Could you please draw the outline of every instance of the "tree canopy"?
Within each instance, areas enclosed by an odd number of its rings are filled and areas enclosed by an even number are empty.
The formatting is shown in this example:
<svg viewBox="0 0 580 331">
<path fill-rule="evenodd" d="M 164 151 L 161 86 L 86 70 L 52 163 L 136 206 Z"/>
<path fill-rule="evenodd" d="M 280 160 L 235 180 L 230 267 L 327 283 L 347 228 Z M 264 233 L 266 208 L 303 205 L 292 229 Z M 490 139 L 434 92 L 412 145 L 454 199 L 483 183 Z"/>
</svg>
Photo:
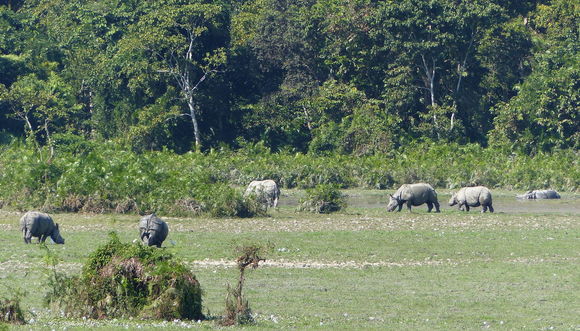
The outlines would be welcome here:
<svg viewBox="0 0 580 331">
<path fill-rule="evenodd" d="M 0 5 L 0 133 L 24 137 L 34 144 L 52 146 L 55 136 L 72 135 L 89 140 L 112 140 L 135 151 L 170 149 L 180 153 L 226 146 L 235 148 L 258 141 L 273 150 L 364 155 L 388 152 L 410 142 L 423 140 L 505 146 L 531 153 L 580 147 L 579 119 L 580 81 L 579 48 L 580 4 L 572 0 L 532 0 L 520 1 L 474 0 L 470 1 L 432 0 L 375 1 L 371 0 L 164 0 L 149 2 L 130 0 L 22 0 Z"/>
</svg>

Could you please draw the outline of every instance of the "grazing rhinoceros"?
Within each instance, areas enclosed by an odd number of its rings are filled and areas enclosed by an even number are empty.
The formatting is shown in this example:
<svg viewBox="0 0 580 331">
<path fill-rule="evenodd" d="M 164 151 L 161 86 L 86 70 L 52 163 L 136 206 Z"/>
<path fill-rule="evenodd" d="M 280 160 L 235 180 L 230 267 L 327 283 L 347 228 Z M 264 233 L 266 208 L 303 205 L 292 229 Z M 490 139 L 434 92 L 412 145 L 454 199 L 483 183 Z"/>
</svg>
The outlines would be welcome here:
<svg viewBox="0 0 580 331">
<path fill-rule="evenodd" d="M 64 238 L 60 234 L 59 225 L 53 221 L 51 217 L 47 214 L 33 211 L 29 211 L 20 218 L 20 225 L 24 240 L 25 243 L 31 243 L 31 237 L 38 237 L 40 242 L 44 243 L 47 237 L 50 237 L 57 244 L 64 244 L 65 242 Z"/>
<path fill-rule="evenodd" d="M 481 186 L 475 187 L 466 187 L 462 188 L 457 192 L 453 194 L 449 201 L 449 205 L 452 206 L 458 204 L 459 209 L 462 210 L 469 211 L 469 207 L 475 207 L 482 206 L 482 213 L 487 211 L 488 207 L 490 212 L 494 213 L 494 209 L 492 205 L 492 197 L 491 193 L 487 187 Z"/>
<path fill-rule="evenodd" d="M 560 199 L 560 196 L 556 191 L 552 190 L 532 190 L 534 191 L 529 191 L 522 195 L 516 195 L 516 198 L 521 199 Z"/>
<path fill-rule="evenodd" d="M 144 242 L 143 243 L 149 246 L 154 246 L 161 247 L 163 241 L 167 238 L 168 232 L 168 227 L 167 223 L 163 221 L 154 214 L 153 214 L 142 217 L 139 222 L 140 239 Z"/>
<path fill-rule="evenodd" d="M 393 211 L 398 207 L 398 211 L 401 211 L 403 204 L 407 203 L 407 207 L 411 212 L 411 206 L 417 206 L 426 203 L 428 207 L 428 211 L 430 212 L 435 204 L 436 212 L 440 212 L 439 205 L 436 192 L 431 185 L 424 183 L 418 183 L 416 184 L 404 184 L 392 195 L 390 195 L 390 199 L 386 210 L 390 212 Z"/>
<path fill-rule="evenodd" d="M 266 205 L 266 207 L 277 207 L 280 194 L 280 191 L 275 181 L 271 180 L 263 180 L 261 181 L 252 181 L 248 186 L 244 194 L 246 197 L 251 195 L 255 195 L 260 202 Z"/>
</svg>

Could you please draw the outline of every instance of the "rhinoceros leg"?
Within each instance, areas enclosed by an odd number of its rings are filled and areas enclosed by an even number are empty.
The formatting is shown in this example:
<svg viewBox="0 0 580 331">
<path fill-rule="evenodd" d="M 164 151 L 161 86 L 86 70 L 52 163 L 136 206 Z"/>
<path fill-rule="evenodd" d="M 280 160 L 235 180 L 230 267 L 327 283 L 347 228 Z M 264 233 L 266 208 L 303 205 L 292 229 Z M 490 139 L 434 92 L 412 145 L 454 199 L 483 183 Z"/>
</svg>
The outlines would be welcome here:
<svg viewBox="0 0 580 331">
<path fill-rule="evenodd" d="M 32 234 L 31 234 L 30 230 L 25 229 L 24 228 L 23 233 L 24 242 L 27 244 L 31 243 Z"/>
<path fill-rule="evenodd" d="M 40 236 L 39 239 L 39 243 L 44 243 L 48 236 L 49 235 L 44 235 L 44 234 Z"/>
<path fill-rule="evenodd" d="M 412 205 L 411 201 L 407 201 L 406 203 L 408 211 L 411 212 Z M 400 210 L 402 206 L 401 204 L 399 210 Z"/>
<path fill-rule="evenodd" d="M 469 212 L 470 210 L 470 209 L 469 205 L 465 204 L 464 207 L 465 205 L 465 211 Z"/>
<path fill-rule="evenodd" d="M 492 205 L 490 205 L 492 204 L 488 205 L 490 213 L 493 213 L 494 211 L 494 209 Z"/>
<path fill-rule="evenodd" d="M 487 210 L 487 206 L 486 205 L 482 205 L 482 208 L 481 213 L 485 213 Z"/>
<path fill-rule="evenodd" d="M 435 206 L 436 212 L 439 213 L 440 211 L 440 203 L 439 205 L 438 201 L 434 201 L 433 203 Z"/>
<path fill-rule="evenodd" d="M 428 210 L 428 212 L 432 212 L 431 211 L 433 207 L 433 204 L 431 202 L 427 202 Z"/>
</svg>

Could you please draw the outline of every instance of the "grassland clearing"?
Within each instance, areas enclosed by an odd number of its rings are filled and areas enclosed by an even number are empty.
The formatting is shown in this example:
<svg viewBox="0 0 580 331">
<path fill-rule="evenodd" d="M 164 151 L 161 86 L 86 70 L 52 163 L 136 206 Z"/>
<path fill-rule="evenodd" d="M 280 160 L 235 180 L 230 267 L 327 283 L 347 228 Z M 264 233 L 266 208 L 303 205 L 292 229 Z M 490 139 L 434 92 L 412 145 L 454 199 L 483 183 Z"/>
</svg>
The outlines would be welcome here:
<svg viewBox="0 0 580 331">
<path fill-rule="evenodd" d="M 170 234 L 163 246 L 191 267 L 205 291 L 204 302 L 205 311 L 211 318 L 223 313 L 226 284 L 236 282 L 233 246 L 246 242 L 269 242 L 275 245 L 263 266 L 247 275 L 246 294 L 258 322 L 255 329 L 301 328 L 340 329 L 374 328 L 381 329 L 476 329 L 483 328 L 506 329 L 576 329 L 580 327 L 579 310 L 580 294 L 580 215 L 578 201 L 574 196 L 568 196 L 541 213 L 526 211 L 528 205 L 539 206 L 536 200 L 518 210 L 505 211 L 498 207 L 495 214 L 463 213 L 445 206 L 440 214 L 427 214 L 422 206 L 411 212 L 387 213 L 378 201 L 385 191 L 348 191 L 350 198 L 370 202 L 366 204 L 353 203 L 344 213 L 327 215 L 297 213 L 292 203 L 284 204 L 269 217 L 246 219 L 185 218 L 163 217 L 170 225 Z M 0 222 L 5 230 L 0 235 L 3 244 L 0 248 L 1 293 L 7 296 L 12 288 L 21 288 L 29 292 L 23 299 L 24 310 L 36 312 L 27 316 L 34 322 L 22 328 L 152 328 L 215 328 L 214 322 L 148 322 L 133 320 L 88 321 L 58 318 L 42 306 L 47 267 L 43 261 L 44 253 L 35 245 L 24 245 L 17 224 L 20 213 L 0 211 Z M 67 245 L 48 245 L 62 259 L 59 268 L 66 273 L 78 272 L 89 253 L 108 239 L 107 232 L 115 230 L 123 242 L 138 239 L 137 215 L 121 215 L 55 214 L 54 218 L 61 226 Z M 511 194 L 498 194 L 498 205 L 509 204 Z M 301 195 L 300 190 L 287 193 L 287 202 Z M 447 193 L 441 192 L 442 206 Z"/>
</svg>

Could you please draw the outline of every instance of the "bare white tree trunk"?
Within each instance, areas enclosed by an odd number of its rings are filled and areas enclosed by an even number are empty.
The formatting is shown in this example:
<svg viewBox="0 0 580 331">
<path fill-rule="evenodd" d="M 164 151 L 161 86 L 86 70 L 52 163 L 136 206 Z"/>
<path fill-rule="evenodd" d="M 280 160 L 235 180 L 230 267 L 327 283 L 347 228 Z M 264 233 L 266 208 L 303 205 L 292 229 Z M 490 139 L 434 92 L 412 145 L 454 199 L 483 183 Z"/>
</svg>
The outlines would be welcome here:
<svg viewBox="0 0 580 331">
<path fill-rule="evenodd" d="M 49 125 L 49 121 L 45 119 L 44 125 L 43 128 L 45 132 L 47 139 L 47 143 L 49 147 L 50 151 L 49 160 L 53 160 L 52 159 L 54 155 L 54 147 L 51 138 L 50 132 L 48 127 Z"/>
<path fill-rule="evenodd" d="M 431 104 L 432 106 L 436 106 L 435 95 L 435 79 L 436 73 L 435 60 L 433 59 L 432 67 L 430 69 L 424 56 L 425 55 L 421 55 L 423 66 L 427 80 L 428 85 L 427 89 L 429 90 L 430 94 Z"/>
<path fill-rule="evenodd" d="M 189 95 L 187 102 L 188 103 L 189 111 L 190 111 L 189 115 L 191 118 L 194 130 L 195 147 L 196 151 L 200 151 L 201 149 L 201 137 L 199 129 L 198 122 L 196 114 L 194 101 L 193 99 L 193 95 Z"/>
</svg>

